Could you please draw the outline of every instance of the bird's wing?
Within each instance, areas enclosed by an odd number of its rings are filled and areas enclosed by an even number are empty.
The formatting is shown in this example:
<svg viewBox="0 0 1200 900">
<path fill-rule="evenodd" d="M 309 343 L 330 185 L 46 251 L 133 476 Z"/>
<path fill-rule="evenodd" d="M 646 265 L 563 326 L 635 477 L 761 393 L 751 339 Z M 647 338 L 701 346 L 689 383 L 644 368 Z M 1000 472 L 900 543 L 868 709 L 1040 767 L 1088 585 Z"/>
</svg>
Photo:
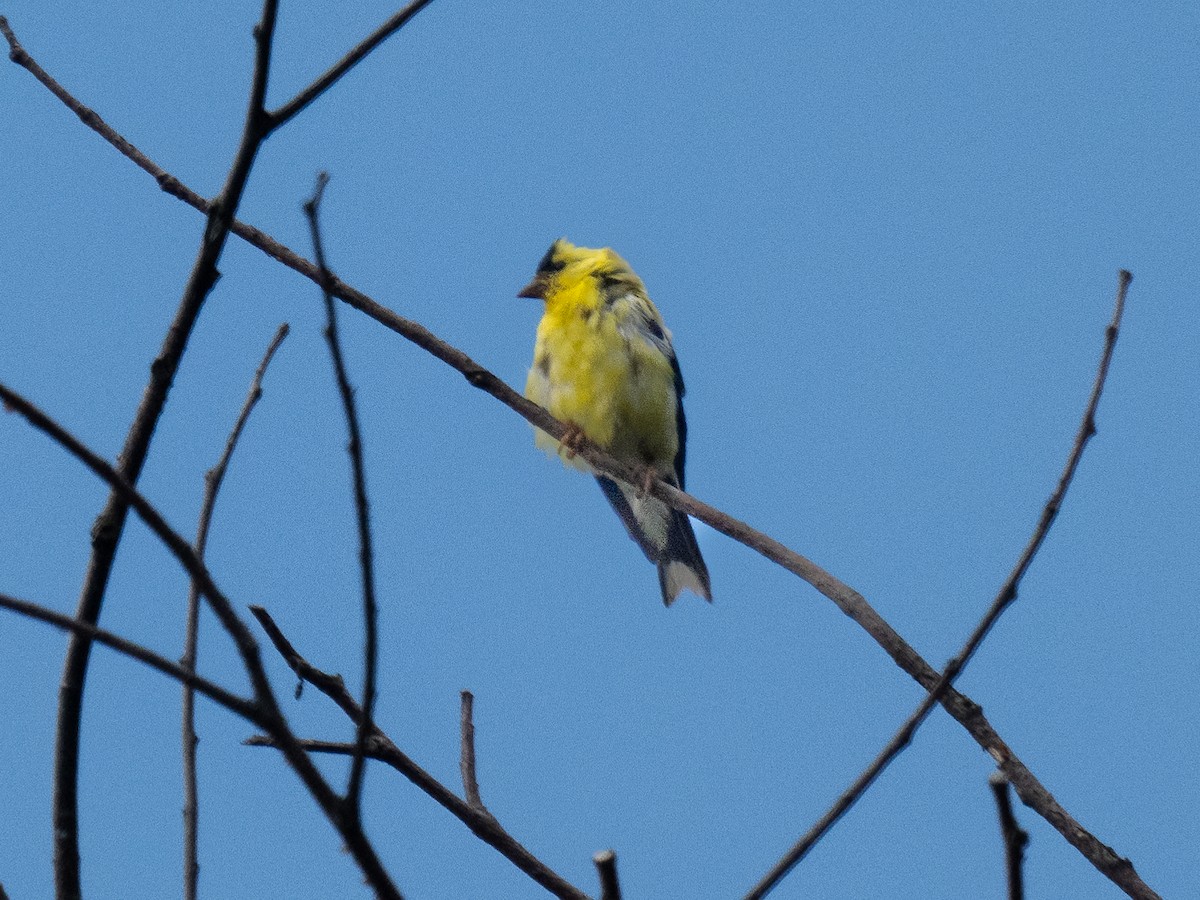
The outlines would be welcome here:
<svg viewBox="0 0 1200 900">
<path fill-rule="evenodd" d="M 676 405 L 676 423 L 678 447 L 674 463 L 676 479 L 680 490 L 685 490 L 685 472 L 687 429 L 686 419 L 682 402 L 685 390 L 684 384 L 678 360 L 672 351 L 671 360 L 675 381 Z"/>
<path fill-rule="evenodd" d="M 629 340 L 641 340 L 668 359 L 674 362 L 675 356 L 669 331 L 665 328 L 660 317 L 655 309 L 646 298 L 630 290 L 612 302 L 613 312 L 617 317 L 618 331 Z"/>
<path fill-rule="evenodd" d="M 674 469 L 679 488 L 684 491 L 685 476 L 687 424 L 682 401 L 685 391 L 682 373 L 671 340 L 670 332 L 665 328 L 658 313 L 648 301 L 634 292 L 629 292 L 618 299 L 613 305 L 624 307 L 618 310 L 618 329 L 628 340 L 640 340 L 669 360 L 673 372 L 676 401 L 676 424 L 678 448 L 674 462 Z"/>
<path fill-rule="evenodd" d="M 596 479 L 606 498 L 617 513 L 629 535 L 642 550 L 649 561 L 657 563 L 662 556 L 664 547 L 665 524 L 658 522 L 644 522 L 640 520 L 630 501 L 630 490 L 624 488 L 613 480 L 605 476 L 597 475 Z M 664 534 L 652 535 L 647 532 L 646 524 L 656 528 Z"/>
</svg>

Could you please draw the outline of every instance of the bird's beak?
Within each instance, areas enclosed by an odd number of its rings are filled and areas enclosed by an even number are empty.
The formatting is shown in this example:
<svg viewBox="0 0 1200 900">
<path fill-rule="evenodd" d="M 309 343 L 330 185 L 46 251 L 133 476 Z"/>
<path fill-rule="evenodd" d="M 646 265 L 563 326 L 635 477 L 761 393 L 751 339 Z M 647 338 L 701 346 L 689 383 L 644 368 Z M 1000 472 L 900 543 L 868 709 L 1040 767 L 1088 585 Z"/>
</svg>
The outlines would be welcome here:
<svg viewBox="0 0 1200 900">
<path fill-rule="evenodd" d="M 546 292 L 549 286 L 549 278 L 544 274 L 538 274 L 516 295 L 519 297 L 545 300 Z"/>
</svg>

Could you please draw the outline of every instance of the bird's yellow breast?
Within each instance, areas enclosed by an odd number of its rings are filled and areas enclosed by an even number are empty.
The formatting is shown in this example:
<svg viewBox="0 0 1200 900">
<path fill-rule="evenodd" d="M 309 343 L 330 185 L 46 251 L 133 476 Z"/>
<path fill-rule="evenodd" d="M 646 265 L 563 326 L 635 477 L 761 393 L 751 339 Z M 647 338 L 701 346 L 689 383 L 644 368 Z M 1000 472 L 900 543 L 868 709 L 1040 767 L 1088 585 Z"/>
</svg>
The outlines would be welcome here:
<svg viewBox="0 0 1200 900">
<path fill-rule="evenodd" d="M 538 328 L 534 359 L 526 387 L 526 396 L 542 405 L 558 419 L 578 425 L 588 438 L 620 458 L 671 471 L 678 446 L 674 371 L 667 356 L 644 340 L 624 334 L 611 307 L 605 304 L 590 278 L 581 284 L 547 299 L 546 311 Z M 537 444 L 547 450 L 558 450 L 558 443 L 539 431 Z"/>
</svg>

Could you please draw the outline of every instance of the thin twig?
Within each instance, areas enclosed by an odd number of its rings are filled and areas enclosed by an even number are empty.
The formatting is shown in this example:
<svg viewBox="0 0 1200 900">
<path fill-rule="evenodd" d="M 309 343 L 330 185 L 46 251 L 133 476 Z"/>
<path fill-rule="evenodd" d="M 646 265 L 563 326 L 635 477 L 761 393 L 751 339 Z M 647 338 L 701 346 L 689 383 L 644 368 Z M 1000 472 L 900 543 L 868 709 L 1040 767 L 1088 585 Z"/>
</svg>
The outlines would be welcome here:
<svg viewBox="0 0 1200 900">
<path fill-rule="evenodd" d="M 66 631 L 87 634 L 93 641 L 110 647 L 120 653 L 138 661 L 192 688 L 240 716 L 263 728 L 269 724 L 260 713 L 258 705 L 253 701 L 239 696 L 177 663 L 125 638 L 46 607 L 5 594 L 0 593 L 0 606 L 28 617 L 48 623 Z"/>
<path fill-rule="evenodd" d="M 465 798 L 470 805 L 480 811 L 488 812 L 481 798 L 476 773 L 475 744 L 475 732 L 473 720 L 473 706 L 474 696 L 470 691 L 462 690 L 461 695 L 460 724 L 461 728 L 460 771 L 463 783 Z"/>
<path fill-rule="evenodd" d="M 1053 522 L 1057 516 L 1087 444 L 1096 433 L 1095 414 L 1103 391 L 1121 324 L 1127 292 L 1133 276 L 1129 271 L 1123 269 L 1118 271 L 1118 284 L 1112 317 L 1105 331 L 1105 343 L 1087 406 L 1077 433 L 1073 447 L 1055 490 L 1045 505 L 1037 526 L 1016 565 L 987 612 L 958 655 L 950 661 L 941 680 L 951 682 L 968 662 L 1000 616 L 1017 597 L 1019 583 L 1045 539 Z"/>
<path fill-rule="evenodd" d="M 939 701 L 941 693 L 936 690 L 927 695 L 920 705 L 872 762 L 838 798 L 832 805 L 745 896 L 744 900 L 760 900 L 772 891 L 782 880 L 811 850 L 861 797 L 888 765 L 911 740 L 917 728 Z"/>
<path fill-rule="evenodd" d="M 616 866 L 616 855 L 613 850 L 609 849 L 596 853 L 592 858 L 597 869 L 602 892 L 600 900 L 621 900 L 621 893 Z"/>
<path fill-rule="evenodd" d="M 370 35 L 357 45 L 310 85 L 285 104 L 269 114 L 275 127 L 280 127 L 305 108 L 367 55 L 403 26 L 427 5 L 432 0 L 414 0 L 383 23 Z"/>
<path fill-rule="evenodd" d="M 659 480 L 650 485 L 651 494 L 763 555 L 814 586 L 871 635 L 904 671 L 930 692 L 936 689 L 941 677 L 867 603 L 861 595 L 818 566 L 768 536 Z M 939 701 L 985 751 L 1004 768 L 1021 800 L 1046 820 L 1098 870 L 1132 897 L 1145 899 L 1159 896 L 1144 883 L 1131 864 L 1085 829 L 1061 805 L 996 733 L 977 704 L 950 687 Z M 526 400 L 460 350 L 440 340 L 424 326 L 400 316 L 354 288 L 334 278 L 332 294 L 463 374 L 470 384 L 492 395 L 538 428 L 559 440 L 566 434 L 565 426 L 540 407 Z M 107 124 L 45 76 L 47 86 L 87 124 L 154 177 L 161 188 L 194 208 L 206 212 L 209 202 L 148 159 Z M 234 222 L 233 232 L 272 258 L 320 285 L 318 268 L 264 232 L 243 222 Z M 585 441 L 578 453 L 599 471 L 630 483 L 640 483 L 637 475 Z M 45 73 L 24 53 L 18 61 L 42 80 Z"/>
<path fill-rule="evenodd" d="M 476 836 L 495 849 L 538 884 L 561 900 L 588 900 L 587 895 L 559 876 L 508 833 L 491 813 L 460 798 L 412 760 L 377 725 L 373 725 L 366 749 L 367 755 L 392 767 L 466 825 Z M 318 669 L 301 656 L 262 606 L 250 608 L 292 670 L 327 696 L 355 723 L 363 721 L 361 710 L 339 676 L 326 673 Z M 300 741 L 305 750 L 350 755 L 357 752 L 357 743 L 340 743 L 324 741 Z M 277 746 L 269 736 L 254 736 L 244 742 L 251 746 Z"/>
<path fill-rule="evenodd" d="M 1066 464 L 1055 489 L 1043 508 L 1030 540 L 981 621 L 958 654 L 948 663 L 938 682 L 872 762 L 822 816 L 746 896 L 744 900 L 759 900 L 767 895 L 857 801 L 895 757 L 910 743 L 914 734 L 974 654 L 1003 611 L 1016 599 L 1020 582 L 1045 539 L 1060 509 L 1088 442 L 1096 432 L 1095 415 L 1106 380 L 1119 331 L 1127 292 L 1132 276 L 1127 270 L 1119 270 L 1117 293 L 1111 320 L 1105 330 L 1105 341 L 1090 396 Z"/>
<path fill-rule="evenodd" d="M 24 417 L 36 428 L 49 436 L 106 482 L 126 505 L 131 507 L 197 583 L 219 621 L 234 641 L 252 686 L 263 728 L 277 740 L 285 758 L 335 827 L 369 883 L 380 897 L 397 900 L 401 897 L 357 819 L 344 815 L 341 801 L 297 741 L 280 709 L 262 664 L 258 646 L 249 630 L 237 615 L 231 602 L 217 586 L 210 573 L 186 539 L 168 525 L 162 516 L 120 473 L 25 398 L 0 383 L 0 403 Z"/>
<path fill-rule="evenodd" d="M 1024 900 L 1023 876 L 1022 869 L 1025 849 L 1029 842 L 1029 835 L 1021 828 L 1014 815 L 1008 792 L 1008 781 L 1002 772 L 998 770 L 990 775 L 988 780 L 996 801 L 1005 849 L 1008 896 L 1009 900 Z"/>
<path fill-rule="evenodd" d="M 185 683 L 182 698 L 182 761 L 184 792 L 183 818 L 184 824 L 183 840 L 184 900 L 197 900 L 199 873 L 198 844 L 198 789 L 196 769 L 196 755 L 198 740 L 195 729 L 194 690 Z M 262 381 L 272 357 L 288 333 L 288 325 L 284 323 L 279 326 L 256 371 L 246 398 L 218 462 L 205 476 L 205 491 L 200 513 L 194 547 L 197 557 L 204 560 L 208 534 L 217 496 L 234 449 L 252 410 L 262 394 Z M 194 672 L 196 668 L 200 601 L 199 587 L 193 580 L 189 593 L 186 618 L 185 646 L 181 661 L 183 667 Z"/>
<path fill-rule="evenodd" d="M 341 756 L 353 756 L 357 749 L 357 742 L 334 741 L 318 739 L 308 739 L 300 738 L 299 743 L 306 751 Z M 271 737 L 264 735 L 252 735 L 242 740 L 244 746 L 260 748 L 277 748 L 277 744 Z M 373 735 L 367 746 L 367 754 L 370 758 L 382 760 L 383 754 L 380 741 Z"/>
<path fill-rule="evenodd" d="M 298 653 L 270 616 L 266 609 L 257 605 L 249 605 L 250 611 L 261 625 L 278 652 L 301 681 L 311 683 L 320 691 L 336 701 L 339 706 L 356 725 L 362 721 L 361 709 L 345 687 L 344 681 L 340 675 L 327 673 L 309 664 L 307 660 Z"/>
<path fill-rule="evenodd" d="M 319 222 L 319 206 L 329 179 L 327 173 L 318 174 L 314 193 L 303 207 L 309 226 L 319 270 L 327 323 L 325 331 L 349 432 L 348 452 L 351 462 L 360 555 L 364 625 L 364 679 L 361 706 L 364 715 L 359 723 L 357 741 L 361 750 L 353 757 L 345 798 L 350 814 L 356 816 L 361 815 L 361 795 L 365 764 L 365 745 L 370 732 L 376 695 L 377 659 L 377 608 L 369 502 L 366 486 L 361 430 L 352 388 L 346 369 L 339 336 L 335 303 L 329 289 L 332 274 L 327 266 Z"/>
</svg>

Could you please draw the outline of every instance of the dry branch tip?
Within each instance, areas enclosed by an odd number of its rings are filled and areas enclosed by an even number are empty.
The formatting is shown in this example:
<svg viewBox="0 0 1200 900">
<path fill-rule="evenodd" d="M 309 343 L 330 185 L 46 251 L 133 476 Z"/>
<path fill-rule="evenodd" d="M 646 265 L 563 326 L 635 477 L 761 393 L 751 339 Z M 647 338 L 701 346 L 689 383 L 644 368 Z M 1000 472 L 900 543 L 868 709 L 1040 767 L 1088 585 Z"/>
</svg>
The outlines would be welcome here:
<svg viewBox="0 0 1200 900">
<path fill-rule="evenodd" d="M 612 848 L 597 852 L 593 857 L 593 861 L 597 869 L 601 888 L 601 900 L 621 900 L 621 891 L 616 866 L 616 855 Z"/>
</svg>

